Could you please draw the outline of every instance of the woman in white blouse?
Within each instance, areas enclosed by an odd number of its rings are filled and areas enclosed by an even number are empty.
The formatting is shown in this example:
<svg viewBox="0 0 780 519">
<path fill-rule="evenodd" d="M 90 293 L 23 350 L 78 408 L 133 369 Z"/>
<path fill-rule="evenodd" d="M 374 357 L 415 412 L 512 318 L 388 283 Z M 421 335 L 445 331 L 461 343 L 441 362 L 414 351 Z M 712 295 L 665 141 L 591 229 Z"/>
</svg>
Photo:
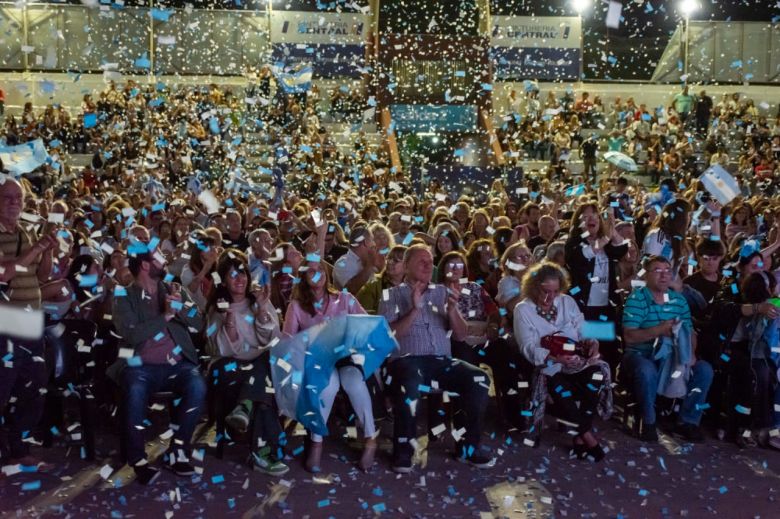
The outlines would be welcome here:
<svg viewBox="0 0 780 519">
<path fill-rule="evenodd" d="M 251 285 L 247 257 L 236 249 L 227 249 L 219 258 L 216 271 L 221 282 L 212 290 L 208 305 L 208 322 L 207 335 L 212 356 L 218 358 L 209 368 L 215 382 L 223 390 L 238 385 L 238 406 L 226 417 L 226 422 L 234 429 L 243 433 L 251 428 L 251 462 L 256 470 L 272 475 L 280 475 L 288 472 L 288 467 L 282 462 L 283 456 L 279 447 L 280 436 L 282 432 L 274 405 L 273 391 L 266 390 L 271 387 L 270 362 L 270 344 L 280 336 L 279 318 L 269 299 L 270 286 Z"/>
<path fill-rule="evenodd" d="M 568 276 L 562 268 L 552 262 L 542 262 L 532 267 L 523 279 L 522 293 L 524 298 L 514 309 L 514 332 L 522 354 L 533 365 L 541 368 L 540 375 L 545 377 L 548 392 L 560 410 L 560 418 L 575 426 L 577 434 L 574 438 L 574 452 L 581 460 L 589 456 L 598 461 L 606 455 L 592 431 L 592 423 L 602 388 L 609 390 L 609 377 L 603 377 L 603 367 L 599 358 L 598 342 L 594 340 L 582 340 L 581 330 L 585 322 L 583 315 L 574 299 L 564 293 L 568 288 Z M 554 354 L 542 346 L 545 336 L 563 336 L 578 346 L 570 351 L 564 346 L 562 350 Z"/>
</svg>

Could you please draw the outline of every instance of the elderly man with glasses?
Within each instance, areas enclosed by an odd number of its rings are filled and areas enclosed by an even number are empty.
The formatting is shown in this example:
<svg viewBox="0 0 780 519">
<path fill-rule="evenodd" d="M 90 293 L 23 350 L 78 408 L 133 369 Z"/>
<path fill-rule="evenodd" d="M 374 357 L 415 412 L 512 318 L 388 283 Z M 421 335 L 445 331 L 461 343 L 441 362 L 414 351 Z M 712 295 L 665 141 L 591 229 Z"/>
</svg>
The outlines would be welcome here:
<svg viewBox="0 0 780 519">
<path fill-rule="evenodd" d="M 646 285 L 633 291 L 625 303 L 623 319 L 625 349 L 622 364 L 638 402 L 643 425 L 640 437 L 643 441 L 654 442 L 658 440 L 656 425 L 655 401 L 658 390 L 660 367 L 655 355 L 657 348 L 664 337 L 672 337 L 677 323 L 682 321 L 692 331 L 691 314 L 684 295 L 669 289 L 672 279 L 672 267 L 668 259 L 658 256 L 651 256 L 644 262 Z M 706 407 L 705 402 L 713 377 L 713 370 L 708 362 L 695 359 L 695 333 L 691 337 L 693 355 L 690 376 L 687 382 L 687 392 L 681 404 L 678 420 L 673 432 L 688 441 L 703 441 L 703 435 L 698 427 L 703 411 Z"/>
</svg>

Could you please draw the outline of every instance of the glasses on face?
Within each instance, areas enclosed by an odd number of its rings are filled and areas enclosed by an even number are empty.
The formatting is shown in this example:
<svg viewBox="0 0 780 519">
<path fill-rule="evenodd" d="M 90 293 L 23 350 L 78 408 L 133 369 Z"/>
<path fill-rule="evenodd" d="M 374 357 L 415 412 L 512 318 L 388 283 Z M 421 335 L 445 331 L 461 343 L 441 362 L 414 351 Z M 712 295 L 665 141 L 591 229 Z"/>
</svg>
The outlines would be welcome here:
<svg viewBox="0 0 780 519">
<path fill-rule="evenodd" d="M 532 258 L 531 254 L 518 254 L 517 256 L 516 254 L 516 259 L 523 261 L 527 261 L 531 259 Z"/>
<path fill-rule="evenodd" d="M 672 274 L 672 270 L 668 268 L 655 268 L 650 270 L 653 274 L 658 275 L 670 275 Z"/>
<path fill-rule="evenodd" d="M 464 265 L 462 262 L 450 262 L 452 263 L 448 263 L 447 265 L 449 269 L 463 269 Z"/>
</svg>

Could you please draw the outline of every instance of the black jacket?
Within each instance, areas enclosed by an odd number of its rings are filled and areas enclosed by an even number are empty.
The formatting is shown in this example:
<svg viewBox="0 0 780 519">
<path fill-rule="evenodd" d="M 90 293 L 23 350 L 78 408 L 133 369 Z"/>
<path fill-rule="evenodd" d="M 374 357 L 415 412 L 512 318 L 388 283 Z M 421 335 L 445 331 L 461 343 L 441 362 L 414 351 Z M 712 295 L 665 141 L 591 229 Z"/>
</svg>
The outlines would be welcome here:
<svg viewBox="0 0 780 519">
<path fill-rule="evenodd" d="M 578 287 L 579 291 L 571 295 L 577 302 L 582 311 L 587 305 L 592 284 L 590 279 L 593 275 L 595 264 L 595 258 L 587 259 L 584 255 L 582 248 L 588 241 L 579 234 L 578 229 L 574 229 L 565 244 L 565 261 L 571 277 L 572 288 Z M 628 251 L 628 244 L 616 246 L 610 242 L 605 245 L 604 250 L 609 260 L 609 299 L 612 304 L 617 305 L 621 304 L 623 299 L 617 291 L 617 263 Z"/>
</svg>

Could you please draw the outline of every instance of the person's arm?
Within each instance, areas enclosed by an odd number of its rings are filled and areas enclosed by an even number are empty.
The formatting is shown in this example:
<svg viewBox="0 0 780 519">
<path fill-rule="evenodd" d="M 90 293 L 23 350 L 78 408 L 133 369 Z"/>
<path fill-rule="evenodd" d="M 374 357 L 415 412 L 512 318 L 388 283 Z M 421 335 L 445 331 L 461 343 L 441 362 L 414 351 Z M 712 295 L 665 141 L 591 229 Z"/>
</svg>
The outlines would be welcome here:
<svg viewBox="0 0 780 519">
<path fill-rule="evenodd" d="M 348 314 L 353 315 L 366 315 L 367 313 L 357 298 L 353 294 L 347 293 L 349 294 L 343 294 L 339 297 L 347 297 L 347 308 Z"/>
<path fill-rule="evenodd" d="M 369 313 L 377 314 L 379 303 L 379 299 L 381 295 L 381 283 L 378 279 L 373 280 L 361 288 L 356 296 L 358 301 L 364 309 L 367 309 Z"/>
<path fill-rule="evenodd" d="M 112 313 L 113 319 L 113 323 L 117 332 L 127 343 L 135 348 L 162 332 L 167 328 L 167 324 L 170 320 L 169 315 L 161 314 L 149 320 L 142 321 L 140 315 L 133 307 L 129 300 L 129 295 L 114 297 L 114 301 Z"/>
<path fill-rule="evenodd" d="M 187 327 L 189 332 L 195 333 L 201 330 L 204 322 L 202 313 L 199 309 L 186 290 L 182 290 L 180 293 L 180 298 L 173 308 L 171 309 L 175 311 L 174 317 Z"/>
<path fill-rule="evenodd" d="M 36 243 L 20 256 L 5 258 L 0 257 L 0 281 L 7 282 L 12 280 L 20 270 L 25 270 L 39 256 L 44 254 L 49 248 L 48 239 L 44 237 Z M 22 269 L 17 269 L 17 267 L 22 267 Z"/>
<path fill-rule="evenodd" d="M 385 316 L 392 330 L 396 336 L 403 336 L 407 334 L 410 328 L 419 315 L 424 303 L 422 296 L 424 289 L 417 285 L 411 285 L 411 292 L 412 304 L 409 311 L 405 314 L 401 316 L 396 315 L 398 304 L 395 297 L 391 296 L 388 301 L 382 300 L 379 307 L 379 314 Z M 397 291 L 399 289 L 394 289 L 393 292 Z"/>
<path fill-rule="evenodd" d="M 361 258 L 361 270 L 347 282 L 345 286 L 349 292 L 354 295 L 358 293 L 362 287 L 371 280 L 372 280 L 376 272 L 375 259 L 376 251 L 368 251 L 370 252 Z"/>
<path fill-rule="evenodd" d="M 458 308 L 457 302 L 459 297 L 459 293 L 453 293 L 447 288 L 448 295 L 447 304 L 447 313 L 450 327 L 452 330 L 452 338 L 457 341 L 461 341 L 468 336 L 468 327 L 466 322 Z"/>
<path fill-rule="evenodd" d="M 283 325 L 283 332 L 285 335 L 292 336 L 296 334 L 300 330 L 300 326 L 297 315 L 298 302 L 291 300 L 286 310 Z"/>
<path fill-rule="evenodd" d="M 774 242 L 770 245 L 760 251 L 762 258 L 765 262 L 769 262 L 772 256 L 780 247 L 780 233 L 776 233 L 776 237 Z"/>
<path fill-rule="evenodd" d="M 514 334 L 522 355 L 531 363 L 536 366 L 540 366 L 544 364 L 549 355 L 549 351 L 541 347 L 541 337 L 535 325 L 523 310 L 523 306 L 518 304 L 515 308 L 513 322 L 514 330 Z"/>
<path fill-rule="evenodd" d="M 325 250 L 326 246 L 326 238 L 328 226 L 328 222 L 326 220 L 322 219 L 316 227 L 317 249 L 322 262 L 324 260 L 326 252 Z"/>
<path fill-rule="evenodd" d="M 675 320 L 667 320 L 655 326 L 647 328 L 632 328 L 624 327 L 624 340 L 629 345 L 650 341 L 662 336 L 671 336 L 671 330 Z"/>
<path fill-rule="evenodd" d="M 281 335 L 278 316 L 272 304 L 267 300 L 262 303 L 258 303 L 257 308 L 254 313 L 255 320 L 254 325 L 255 333 L 261 348 L 267 347 L 273 340 Z"/>
<path fill-rule="evenodd" d="M 396 336 L 403 336 L 407 334 L 410 328 L 419 315 L 422 307 L 411 306 L 413 307 L 404 315 L 390 324 L 390 327 Z"/>
<path fill-rule="evenodd" d="M 222 315 L 221 313 L 215 311 L 210 316 L 208 322 L 208 328 L 214 327 L 215 333 L 209 337 L 216 351 L 223 356 L 231 357 L 240 352 L 239 337 L 234 325 L 232 326 L 228 323 L 227 314 Z"/>
<path fill-rule="evenodd" d="M 710 222 L 710 236 L 720 239 L 721 233 L 721 207 L 719 203 L 715 201 L 712 201 L 707 204 L 708 211 L 711 215 Z"/>
<path fill-rule="evenodd" d="M 39 282 L 43 283 L 49 280 L 51 276 L 52 272 L 53 258 L 53 247 L 48 247 L 41 255 L 40 262 L 36 273 L 38 278 Z"/>
</svg>

